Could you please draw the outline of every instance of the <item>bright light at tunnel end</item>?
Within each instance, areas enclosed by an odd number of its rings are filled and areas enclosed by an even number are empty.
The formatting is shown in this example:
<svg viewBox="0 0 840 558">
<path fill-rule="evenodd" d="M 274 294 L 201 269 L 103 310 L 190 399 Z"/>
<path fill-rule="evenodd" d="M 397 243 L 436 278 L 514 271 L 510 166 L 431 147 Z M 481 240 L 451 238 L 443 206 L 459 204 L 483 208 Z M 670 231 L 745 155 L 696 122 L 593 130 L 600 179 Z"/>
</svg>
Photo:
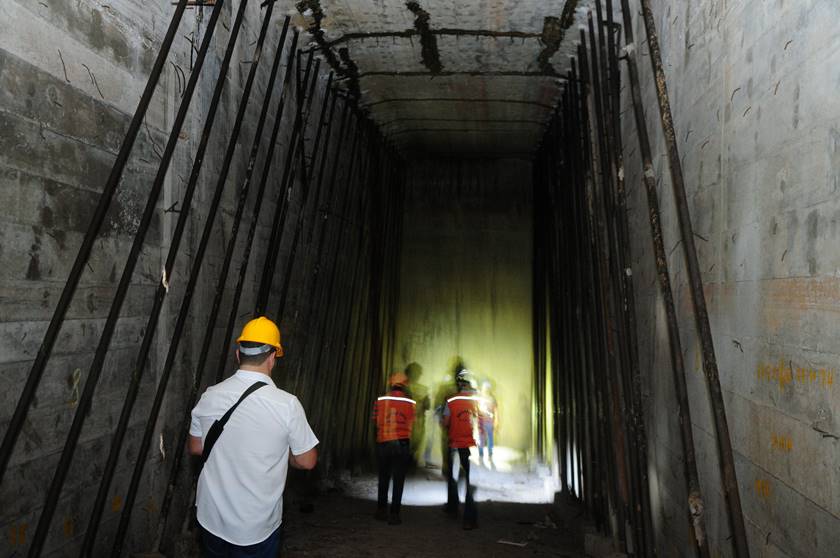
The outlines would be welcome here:
<svg viewBox="0 0 840 558">
<path fill-rule="evenodd" d="M 479 502 L 500 502 L 538 504 L 554 502 L 556 493 L 561 489 L 561 483 L 555 467 L 527 462 L 522 451 L 502 446 L 495 446 L 492 463 L 485 454 L 482 460 L 478 453 L 478 448 L 471 448 L 470 480 L 474 488 L 474 499 Z M 446 480 L 438 463 L 432 468 L 419 467 L 406 478 L 402 504 L 410 506 L 433 506 L 446 504 L 447 495 Z M 347 482 L 345 495 L 373 502 L 377 500 L 377 478 L 373 475 L 367 475 Z M 462 480 L 459 484 L 459 497 L 463 503 L 465 487 Z"/>
</svg>

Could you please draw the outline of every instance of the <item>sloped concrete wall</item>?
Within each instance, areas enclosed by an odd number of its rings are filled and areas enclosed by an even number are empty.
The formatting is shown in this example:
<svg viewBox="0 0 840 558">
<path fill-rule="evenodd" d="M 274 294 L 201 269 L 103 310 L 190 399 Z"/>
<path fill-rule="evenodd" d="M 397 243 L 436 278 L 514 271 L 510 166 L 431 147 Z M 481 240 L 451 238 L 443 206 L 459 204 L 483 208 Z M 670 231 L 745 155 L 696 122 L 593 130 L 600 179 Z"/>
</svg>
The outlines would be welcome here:
<svg viewBox="0 0 840 558">
<path fill-rule="evenodd" d="M 499 402 L 500 422 L 496 443 L 524 453 L 531 451 L 532 329 L 532 219 L 530 162 L 513 159 L 468 161 L 415 161 L 410 167 L 404 223 L 400 298 L 393 369 L 402 369 L 415 362 L 422 368 L 422 376 L 414 381 L 415 396 L 428 390 L 433 406 L 440 403 L 452 379 L 452 370 L 457 358 L 480 379 L 490 379 Z M 426 416 L 426 443 L 432 442 L 434 458 L 438 455 L 439 436 L 432 408 Z"/>
<path fill-rule="evenodd" d="M 170 2 L 38 2 L 7 0 L 0 5 L 0 335 L 0 433 L 8 423 L 130 119 L 134 111 L 174 9 Z M 84 274 L 0 490 L 0 556 L 24 555 L 36 527 L 48 483 L 51 479 L 140 216 L 184 85 L 176 66 L 188 76 L 194 55 L 189 39 L 201 40 L 211 8 L 190 9 L 186 12 L 161 81 L 102 232 Z M 138 265 L 45 547 L 45 555 L 76 555 L 91 507 L 166 254 L 189 173 L 238 2 L 227 2 Z M 177 432 L 183 417 L 185 394 L 193 373 L 237 199 L 284 14 L 275 9 L 263 57 L 177 361 L 150 454 L 126 549 L 145 550 L 152 544 Z M 181 251 L 169 281 L 171 286 L 99 532 L 99 551 L 109 548 L 146 420 L 218 174 L 263 17 L 259 2 L 250 2 L 240 34 Z M 248 279 L 240 308 L 251 310 L 270 225 L 289 126 L 285 126 L 257 233 Z M 226 291 L 231 292 L 240 260 L 237 251 Z M 213 363 L 222 339 L 215 339 L 209 362 Z M 184 518 L 184 498 L 171 516 Z M 288 222 L 296 219 L 298 199 L 294 199 Z M 227 317 L 229 302 L 226 295 L 220 316 Z M 238 235 L 242 246 L 248 220 Z M 264 146 L 255 168 L 262 169 Z"/>
<path fill-rule="evenodd" d="M 676 2 L 653 1 L 681 155 L 729 421 L 752 556 L 835 556 L 840 546 L 840 386 L 837 333 L 840 317 L 838 270 L 838 182 L 840 111 L 835 90 L 840 80 L 840 45 L 835 36 L 840 14 L 832 3 L 815 0 Z M 648 370 L 646 390 L 650 444 L 650 474 L 661 556 L 685 556 L 689 547 L 681 446 L 664 315 L 655 278 L 647 212 L 634 124 L 625 90 L 624 139 L 632 234 L 642 370 Z M 659 117 L 642 21 L 633 11 L 647 121 L 654 143 L 654 164 L 660 187 L 665 243 L 678 306 L 701 479 L 706 503 L 706 520 L 713 556 L 731 556 L 730 529 L 721 490 L 717 448 L 688 289 Z"/>
</svg>

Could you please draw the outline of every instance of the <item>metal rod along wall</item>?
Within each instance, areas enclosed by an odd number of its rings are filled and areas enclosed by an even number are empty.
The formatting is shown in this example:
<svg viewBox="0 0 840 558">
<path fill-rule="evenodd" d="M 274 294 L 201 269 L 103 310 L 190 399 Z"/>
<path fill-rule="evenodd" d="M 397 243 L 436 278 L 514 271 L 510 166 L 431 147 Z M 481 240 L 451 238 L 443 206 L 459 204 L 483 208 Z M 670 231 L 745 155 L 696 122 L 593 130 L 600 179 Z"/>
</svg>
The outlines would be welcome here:
<svg viewBox="0 0 840 558">
<path fill-rule="evenodd" d="M 205 327 L 198 355 L 198 362 L 192 375 L 193 381 L 185 406 L 186 411 L 179 427 L 165 496 L 161 508 L 159 523 L 159 538 L 164 531 L 180 469 L 180 465 L 186 446 L 190 422 L 190 412 L 196 401 L 210 351 L 210 346 L 224 294 L 227 277 L 234 255 L 238 235 L 248 198 L 254 165 L 250 163 L 239 191 L 231 228 L 215 289 L 213 300 Z M 268 4 L 243 94 L 231 139 L 238 136 L 250 98 L 250 94 L 263 52 L 263 48 L 274 2 Z M 252 157 L 262 142 L 263 122 L 259 122 L 257 131 L 253 138 L 251 151 Z M 228 169 L 236 148 L 236 142 L 229 142 L 223 168 Z M 219 177 L 219 182 L 224 182 L 227 178 L 227 171 Z M 269 88 L 265 95 L 269 97 L 273 91 Z M 279 57 L 282 52 L 278 52 L 274 55 Z M 269 149 L 269 154 L 273 153 L 274 149 Z"/>
<path fill-rule="evenodd" d="M 550 381 L 555 409 L 553 427 L 566 491 L 583 502 L 598 526 L 622 544 L 627 552 L 639 556 L 654 556 L 655 548 L 647 474 L 646 438 L 641 397 L 641 378 L 639 369 L 624 190 L 618 106 L 617 49 L 611 17 L 596 4 L 595 14 L 590 14 L 588 28 L 581 29 L 581 40 L 558 108 L 549 124 L 535 163 L 535 222 L 540 234 L 535 239 L 535 312 L 538 400 L 546 400 L 545 387 Z"/>
<path fill-rule="evenodd" d="M 735 467 L 734 457 L 720 382 L 715 352 L 695 243 L 682 168 L 676 139 L 673 119 L 654 17 L 648 0 L 639 0 L 643 18 L 663 133 L 669 164 L 671 183 L 675 201 L 682 245 L 688 272 L 689 286 L 692 298 L 694 314 L 711 405 L 719 454 L 724 496 L 727 504 L 735 554 L 740 558 L 748 558 L 749 550 Z"/>
<path fill-rule="evenodd" d="M 139 260 L 146 236 L 156 212 L 157 204 L 179 137 L 180 132 L 187 115 L 195 90 L 224 2 L 220 0 L 214 7 L 183 96 L 174 121 L 136 233 L 127 257 L 108 316 L 104 325 L 83 390 L 78 402 L 75 414 L 46 497 L 43 509 L 29 551 L 30 556 L 39 556 L 44 545 L 55 510 L 81 434 L 83 425 L 88 414 L 122 306 L 128 292 L 135 266 Z M 167 281 L 164 275 L 162 282 Z"/>
<path fill-rule="evenodd" d="M 72 300 L 97 236 L 100 231 L 112 199 L 120 182 L 131 152 L 151 101 L 188 2 L 184 0 L 179 0 L 162 43 L 150 75 L 119 151 L 77 255 L 56 308 L 38 352 L 0 447 L 0 482 L 2 482 L 17 439 L 22 429 L 28 411 Z"/>
<path fill-rule="evenodd" d="M 250 255 L 262 206 L 266 187 L 271 168 L 272 157 L 268 156 L 265 160 L 263 171 L 254 205 L 253 214 L 241 258 L 241 262 L 238 277 L 229 311 L 229 315 L 222 339 L 222 344 L 216 369 L 216 381 L 221 381 L 227 368 L 230 343 L 237 320 L 240 301 L 250 260 Z M 307 119 L 312 97 L 312 91 L 317 83 L 319 63 L 314 66 L 312 85 L 307 104 L 305 99 L 301 98 L 297 109 L 306 113 L 303 119 L 305 124 Z M 269 154 L 273 154 L 280 118 L 278 114 L 268 144 L 270 149 Z M 311 54 L 305 72 L 304 82 L 309 79 L 309 74 L 311 67 Z M 290 145 L 288 151 L 293 151 L 297 149 L 297 145 Z M 286 164 L 292 164 L 288 160 Z M 306 109 L 302 108 L 305 103 Z M 255 148 L 259 147 L 256 143 Z"/>
<path fill-rule="evenodd" d="M 156 290 L 154 304 L 147 323 L 125 400 L 113 439 L 82 546 L 82 555 L 86 556 L 91 555 L 110 486 L 115 472 L 121 449 L 143 374 L 169 285 L 167 281 L 161 281 Z M 213 125 L 222 90 L 221 82 L 224 82 L 244 15 L 244 6 L 240 5 L 237 15 L 230 33 L 224 59 L 217 80 L 217 86 L 210 104 L 202 135 L 196 153 L 191 174 L 186 187 L 177 221 L 164 267 L 164 277 L 171 277 L 182 239 L 192 207 L 192 203 Z M 208 23 L 205 40 L 199 53 L 199 58 L 202 63 L 212 29 Z M 195 64 L 190 81 L 197 78 L 201 63 Z M 139 454 L 145 459 L 145 450 Z M 218 14 L 214 8 L 214 15 Z"/>
<path fill-rule="evenodd" d="M 544 406 L 549 382 L 553 389 L 555 440 L 565 492 L 582 501 L 598 526 L 615 537 L 629 554 L 651 557 L 657 553 L 648 477 L 647 440 L 638 349 L 629 226 L 625 189 L 621 120 L 621 58 L 626 59 L 629 90 L 641 152 L 658 281 L 665 305 L 672 368 L 680 414 L 686 481 L 686 518 L 693 533 L 697 556 L 710 556 L 702 517 L 703 501 L 699 483 L 678 324 L 664 246 L 650 143 L 645 124 L 629 0 L 621 0 L 624 26 L 614 23 L 613 0 L 597 0 L 584 29 L 560 102 L 548 125 L 534 165 L 535 235 L 535 397 Z M 736 556 L 748 556 L 731 446 L 696 253 L 653 16 L 648 0 L 640 0 L 679 218 L 680 233 L 689 269 L 689 280 L 710 394 Z M 619 57 L 618 39 L 623 31 L 626 45 Z M 545 432 L 539 431 L 536 440 L 541 445 Z"/>
<path fill-rule="evenodd" d="M 684 362 L 675 303 L 670 281 L 670 275 L 661 224 L 660 209 L 651 147 L 643 109 L 631 16 L 627 0 L 622 0 L 622 9 L 626 47 L 623 52 L 627 67 L 631 100 L 634 113 L 637 137 L 643 165 L 643 183 L 645 187 L 657 275 L 661 295 L 665 310 L 669 341 L 669 352 L 676 391 L 687 489 L 687 516 L 699 556 L 705 558 L 711 555 L 705 535 L 704 520 L 702 513 L 704 507 L 698 472 Z"/>
<path fill-rule="evenodd" d="M 215 186 L 198 246 L 193 256 L 192 265 L 171 337 L 171 340 L 163 366 L 155 395 L 146 424 L 115 537 L 113 553 L 119 554 L 126 536 L 134 503 L 138 492 L 148 452 L 173 369 L 180 344 L 190 312 L 191 301 L 195 293 L 207 248 L 214 228 L 215 220 L 225 188 L 227 175 L 232 158 L 232 147 L 236 145 L 245 109 L 241 101 L 237 118 L 227 144 L 231 156 L 226 155 Z M 242 24 L 246 2 L 241 2 L 231 32 L 225 55 L 216 84 L 195 158 L 189 184 L 193 185 L 199 178 L 201 168 L 216 117 L 217 109 L 224 91 L 225 81 L 235 49 L 236 39 Z M 250 94 L 250 87 L 246 81 L 243 97 Z M 138 366 L 143 365 L 140 359 Z"/>
<path fill-rule="evenodd" d="M 226 189 L 235 189 L 236 207 L 199 353 L 198 365 L 190 368 L 185 401 L 174 402 L 183 418 L 168 455 L 169 475 L 152 548 L 163 549 L 178 480 L 182 478 L 189 413 L 200 388 L 230 266 L 239 255 L 239 271 L 225 331 L 232 331 L 253 245 L 279 133 L 291 126 L 277 197 L 267 260 L 271 265 L 261 278 L 257 306 L 268 307 L 268 295 L 280 281 L 281 315 L 290 308 L 312 332 L 297 350 L 295 371 L 283 381 L 294 381 L 304 398 L 312 399 L 316 382 L 324 381 L 334 405 L 319 405 L 314 415 L 324 428 L 334 429 L 324 463 L 356 464 L 367 453 L 337 434 L 339 427 L 363 444 L 369 443 L 368 408 L 383 383 L 385 363 L 390 362 L 395 343 L 405 171 L 399 156 L 371 121 L 357 109 L 357 100 L 333 89 L 332 76 L 322 81 L 310 49 L 304 71 L 295 31 L 291 47 L 285 47 L 289 18 L 283 26 L 250 150 L 240 156 L 245 165 L 244 177 L 235 185 L 228 183 L 272 18 L 274 1 L 265 2 L 261 27 L 220 166 L 196 250 L 184 257 L 181 246 L 224 91 L 248 3 L 240 0 L 233 24 L 227 29 L 227 45 L 204 120 L 162 272 L 131 374 L 125 377 L 127 390 L 82 543 L 81 555 L 97 555 L 105 502 L 112 492 L 126 495 L 110 553 L 120 556 L 129 531 L 151 445 L 190 314 L 207 251 Z M 93 404 L 95 388 L 149 227 L 207 55 L 220 17 L 228 6 L 221 0 L 214 4 L 175 118 L 109 313 L 79 405 L 62 452 L 29 554 L 36 557 L 42 552 L 84 422 Z M 154 92 L 187 3 L 179 1 L 152 72 L 66 286 L 0 449 L 0 475 L 5 469 L 69 305 Z M 178 257 L 190 260 L 190 271 L 141 438 L 128 488 L 112 486 L 164 307 Z M 291 249 L 280 271 L 274 271 L 294 190 L 301 183 Z M 288 52 L 283 92 L 275 110 L 271 139 L 263 138 L 281 58 Z M 326 82 L 318 125 L 310 125 L 309 115 L 317 84 Z M 284 108 L 293 69 L 297 74 L 294 119 L 284 118 Z M 236 240 L 249 200 L 253 208 L 244 245 Z M 255 199 L 248 196 L 260 153 L 264 162 Z M 288 297 L 295 276 L 303 282 L 300 292 L 311 288 L 315 296 Z M 230 335 L 225 335 L 216 376 L 223 374 Z M 361 382 L 347 382 L 346 370 L 360 371 Z M 336 140 L 331 142 L 334 117 L 342 122 Z M 342 421 L 339 409 L 355 409 Z M 303 250 L 298 267 L 294 265 L 297 252 Z M 343 111 L 334 110 L 343 95 Z"/>
</svg>

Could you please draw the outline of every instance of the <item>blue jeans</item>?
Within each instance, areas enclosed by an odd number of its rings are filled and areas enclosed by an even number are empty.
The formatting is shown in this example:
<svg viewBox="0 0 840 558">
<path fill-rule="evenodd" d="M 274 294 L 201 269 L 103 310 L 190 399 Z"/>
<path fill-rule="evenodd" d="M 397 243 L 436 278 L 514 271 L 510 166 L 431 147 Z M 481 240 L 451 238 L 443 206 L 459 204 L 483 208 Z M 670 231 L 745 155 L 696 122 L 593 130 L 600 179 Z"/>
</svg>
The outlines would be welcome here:
<svg viewBox="0 0 840 558">
<path fill-rule="evenodd" d="M 492 461 L 494 444 L 494 426 L 492 421 L 480 421 L 480 434 L 479 455 L 482 458 L 484 454 L 484 447 L 487 446 L 489 457 Z"/>
<path fill-rule="evenodd" d="M 202 558 L 238 558 L 242 557 L 255 558 L 277 558 L 279 554 L 281 538 L 281 527 L 278 527 L 268 538 L 261 542 L 252 545 L 244 546 L 235 545 L 213 534 L 201 527 Z"/>
</svg>

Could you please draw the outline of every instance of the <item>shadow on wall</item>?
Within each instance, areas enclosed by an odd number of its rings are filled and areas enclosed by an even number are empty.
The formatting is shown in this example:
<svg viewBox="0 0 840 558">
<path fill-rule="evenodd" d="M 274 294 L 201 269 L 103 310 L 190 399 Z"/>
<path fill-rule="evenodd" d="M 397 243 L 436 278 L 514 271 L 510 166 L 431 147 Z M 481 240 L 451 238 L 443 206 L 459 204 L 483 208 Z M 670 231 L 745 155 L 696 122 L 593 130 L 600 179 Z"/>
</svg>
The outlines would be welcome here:
<svg viewBox="0 0 840 558">
<path fill-rule="evenodd" d="M 460 369 L 469 368 L 479 382 L 489 380 L 501 413 L 495 442 L 530 455 L 532 434 L 532 211 L 529 163 L 517 160 L 425 162 L 410 171 L 403 232 L 400 297 L 396 336 L 397 362 L 391 363 L 393 369 L 405 369 L 412 382 L 412 392 L 424 417 L 416 423 L 423 436 L 414 446 L 419 464 L 431 459 L 439 464 L 441 443 L 436 411 L 454 389 L 454 376 Z M 423 408 L 426 396 L 430 406 Z"/>
</svg>

